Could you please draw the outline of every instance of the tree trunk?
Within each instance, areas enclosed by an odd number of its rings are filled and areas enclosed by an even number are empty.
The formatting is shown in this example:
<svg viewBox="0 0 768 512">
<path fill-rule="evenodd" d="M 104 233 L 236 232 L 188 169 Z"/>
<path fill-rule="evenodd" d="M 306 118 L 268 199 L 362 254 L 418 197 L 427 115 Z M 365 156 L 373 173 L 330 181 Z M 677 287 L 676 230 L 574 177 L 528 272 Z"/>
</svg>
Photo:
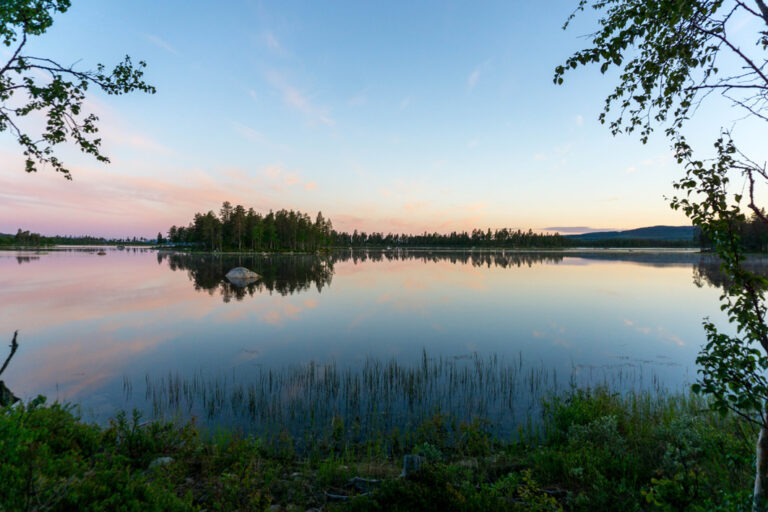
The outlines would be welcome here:
<svg viewBox="0 0 768 512">
<path fill-rule="evenodd" d="M 766 418 L 763 417 L 756 448 L 756 471 L 753 495 L 753 512 L 765 512 L 768 508 L 768 426 L 766 426 Z"/>
</svg>

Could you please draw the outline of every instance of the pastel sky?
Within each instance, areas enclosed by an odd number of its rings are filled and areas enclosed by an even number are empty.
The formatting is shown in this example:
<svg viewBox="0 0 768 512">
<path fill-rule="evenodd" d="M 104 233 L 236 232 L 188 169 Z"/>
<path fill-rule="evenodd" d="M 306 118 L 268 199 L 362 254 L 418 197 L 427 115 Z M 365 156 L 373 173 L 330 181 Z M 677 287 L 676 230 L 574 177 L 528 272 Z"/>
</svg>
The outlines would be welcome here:
<svg viewBox="0 0 768 512">
<path fill-rule="evenodd" d="M 686 225 L 686 218 L 666 206 L 672 183 L 682 173 L 660 135 L 643 146 L 635 136 L 614 137 L 597 120 L 604 98 L 615 83 L 616 74 L 601 75 L 596 69 L 575 71 L 562 87 L 552 84 L 553 68 L 583 44 L 595 21 L 587 14 L 566 33 L 560 28 L 576 2 L 561 0 L 541 2 L 498 1 L 342 2 L 325 1 L 265 2 L 234 0 L 220 3 L 176 0 L 115 2 L 77 0 L 45 36 L 32 40 L 28 52 L 91 69 L 97 63 L 114 64 L 125 54 L 148 62 L 147 80 L 157 87 L 157 94 L 114 97 L 92 94 L 87 107 L 100 116 L 104 150 L 113 163 L 101 165 L 70 147 L 59 152 L 72 169 L 73 183 L 48 170 L 32 175 L 24 174 L 19 147 L 7 133 L 0 134 L 0 232 L 14 232 L 19 227 L 48 234 L 93 234 L 105 236 L 152 236 L 174 224 L 187 224 L 196 211 L 218 210 L 224 199 L 260 210 L 291 208 L 332 217 L 336 229 L 393 232 L 449 231 L 474 228 L 629 228 L 659 224 Z M 710 141 L 722 124 L 738 117 L 717 103 L 697 113 L 692 140 Z"/>
</svg>

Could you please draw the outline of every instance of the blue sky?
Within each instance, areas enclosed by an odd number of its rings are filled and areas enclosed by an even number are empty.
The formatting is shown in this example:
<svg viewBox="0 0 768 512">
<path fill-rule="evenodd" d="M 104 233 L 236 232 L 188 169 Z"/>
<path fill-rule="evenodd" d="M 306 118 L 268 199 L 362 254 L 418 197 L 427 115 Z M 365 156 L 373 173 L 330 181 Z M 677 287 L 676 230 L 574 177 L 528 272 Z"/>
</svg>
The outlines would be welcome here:
<svg viewBox="0 0 768 512">
<path fill-rule="evenodd" d="M 573 72 L 562 87 L 552 84 L 553 68 L 582 45 L 594 22 L 589 13 L 567 31 L 560 30 L 575 1 L 525 2 L 210 2 L 150 1 L 113 2 L 83 0 L 57 18 L 51 31 L 31 43 L 29 53 L 47 56 L 85 68 L 117 62 L 125 53 L 148 62 L 147 78 L 159 92 L 116 97 L 93 94 L 87 106 L 101 117 L 105 151 L 114 161 L 106 167 L 67 147 L 60 152 L 73 169 L 74 183 L 66 182 L 49 170 L 31 176 L 23 173 L 18 149 L 6 133 L 0 136 L 0 233 L 22 227 L 46 233 L 91 233 L 110 236 L 153 235 L 173 224 L 186 224 L 196 211 L 216 210 L 225 199 L 261 210 L 291 208 L 330 216 L 338 229 L 415 232 L 507 227 L 542 229 L 549 227 L 629 228 L 658 224 L 685 224 L 687 219 L 667 206 L 672 181 L 682 174 L 661 136 L 642 146 L 637 137 L 614 137 L 596 119 L 617 76 L 592 69 Z M 691 135 L 696 142 L 713 140 L 729 110 L 721 104 L 699 113 Z"/>
</svg>

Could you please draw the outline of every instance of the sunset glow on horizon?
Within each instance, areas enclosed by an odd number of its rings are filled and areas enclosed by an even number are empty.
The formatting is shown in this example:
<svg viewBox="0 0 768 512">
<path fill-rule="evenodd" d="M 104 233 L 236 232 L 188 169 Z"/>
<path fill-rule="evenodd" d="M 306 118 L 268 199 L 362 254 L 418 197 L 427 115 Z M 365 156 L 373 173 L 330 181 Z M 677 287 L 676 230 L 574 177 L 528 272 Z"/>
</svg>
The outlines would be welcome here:
<svg viewBox="0 0 768 512">
<path fill-rule="evenodd" d="M 636 136 L 614 136 L 596 120 L 612 82 L 595 73 L 575 72 L 562 87 L 552 84 L 553 69 L 585 42 L 577 36 L 592 31 L 588 15 L 566 33 L 560 28 L 574 6 L 568 1 L 522 3 L 499 1 L 482 3 L 428 2 L 393 4 L 235 1 L 226 10 L 203 2 L 104 2 L 85 0 L 58 16 L 49 32 L 29 42 L 29 52 L 88 69 L 101 62 L 110 67 L 126 54 L 148 63 L 146 77 L 158 93 L 109 97 L 93 91 L 85 106 L 99 116 L 104 152 L 113 162 L 103 165 L 72 147 L 61 145 L 58 153 L 72 171 L 71 183 L 49 169 L 26 175 L 20 147 L 8 132 L 0 133 L 0 233 L 15 233 L 18 227 L 47 235 L 154 236 L 174 225 L 188 225 L 196 212 L 218 211 L 224 200 L 263 212 L 285 208 L 330 217 L 336 230 L 413 233 L 508 228 L 575 233 L 599 229 L 630 229 L 644 226 L 690 224 L 682 213 L 668 208 L 673 182 L 683 174 L 663 137 L 655 136 L 644 146 Z M 697 116 L 719 121 L 694 123 L 689 139 L 707 149 L 730 114 L 727 106 L 715 102 Z M 744 124 L 744 145 L 762 148 L 758 135 L 750 136 Z M 10 52 L 2 47 L 0 60 Z"/>
</svg>

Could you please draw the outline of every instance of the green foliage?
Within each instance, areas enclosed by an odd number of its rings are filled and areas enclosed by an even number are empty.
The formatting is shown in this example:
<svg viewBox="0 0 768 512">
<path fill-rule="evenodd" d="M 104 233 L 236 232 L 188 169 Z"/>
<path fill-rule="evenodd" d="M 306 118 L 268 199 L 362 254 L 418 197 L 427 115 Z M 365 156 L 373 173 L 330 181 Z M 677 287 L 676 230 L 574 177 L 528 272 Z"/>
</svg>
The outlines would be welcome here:
<svg viewBox="0 0 768 512">
<path fill-rule="evenodd" d="M 523 510 L 541 512 L 555 512 L 563 510 L 555 499 L 543 493 L 528 470 L 521 475 L 511 474 L 497 482 L 490 484 L 479 484 L 473 480 L 472 476 L 454 467 L 438 464 L 430 464 L 411 477 L 389 481 L 371 496 L 358 498 L 337 509 L 353 511 L 420 511 L 451 512 Z"/>
<path fill-rule="evenodd" d="M 143 423 L 139 414 L 117 416 L 105 429 L 81 422 L 70 407 L 38 401 L 0 411 L 0 510 L 264 510 L 272 504 L 329 510 L 438 510 L 442 511 L 499 510 L 551 511 L 568 510 L 742 510 L 749 497 L 742 492 L 752 463 L 751 433 L 733 415 L 721 416 L 704 411 L 702 400 L 694 396 L 654 397 L 647 395 L 620 395 L 601 389 L 570 393 L 548 400 L 541 421 L 542 432 L 511 441 L 487 438 L 482 422 L 465 424 L 449 436 L 454 420 L 439 414 L 412 432 L 414 443 L 397 453 L 390 453 L 384 432 L 357 443 L 346 441 L 340 452 L 340 433 L 329 432 L 327 441 L 317 440 L 308 458 L 303 451 L 286 448 L 297 442 L 285 435 L 275 444 L 224 430 L 201 436 L 193 425 L 179 426 L 155 422 Z M 423 454 L 428 461 L 422 470 L 398 479 L 403 453 Z M 353 475 L 381 480 L 368 496 L 346 484 Z M 332 503 L 325 498 L 325 492 L 350 496 L 346 502 Z"/>
<path fill-rule="evenodd" d="M 580 0 L 575 14 L 589 6 L 600 12 L 599 28 L 591 37 L 591 47 L 576 53 L 555 70 L 555 83 L 562 83 L 565 71 L 581 66 L 598 64 L 602 73 L 614 66 L 621 68 L 618 85 L 606 100 L 601 123 L 615 106 L 619 113 L 609 124 L 613 134 L 638 129 L 645 144 L 655 124 L 664 125 L 679 164 L 685 164 L 686 175 L 674 185 L 680 195 L 671 200 L 672 208 L 683 211 L 718 255 L 726 277 L 720 306 L 736 329 L 736 335 L 722 333 L 707 319 L 704 323 L 707 342 L 697 358 L 700 378 L 693 390 L 712 396 L 711 406 L 725 415 L 729 410 L 768 429 L 768 382 L 764 374 L 768 366 L 768 327 L 764 294 L 768 280 L 745 269 L 744 241 L 745 208 L 751 210 L 755 219 L 768 228 L 768 217 L 757 204 L 756 191 L 768 181 L 765 164 L 761 165 L 739 152 L 729 132 L 722 132 L 714 144 L 716 155 L 708 164 L 695 156 L 682 131 L 696 109 L 711 92 L 719 92 L 749 119 L 768 121 L 768 75 L 764 72 L 768 64 L 768 5 L 762 0 L 751 2 L 720 0 Z M 648 495 L 648 502 L 658 504 L 658 496 L 672 497 L 680 508 L 697 488 L 696 474 L 681 470 L 667 479 L 657 479 Z M 744 45 L 744 32 L 735 40 L 735 21 L 743 17 L 759 21 L 763 28 L 752 34 L 754 46 Z M 755 510 L 760 509 L 768 488 L 765 459 L 756 463 Z M 728 187 L 734 175 L 742 177 L 745 185 L 739 193 L 730 193 Z"/>
<path fill-rule="evenodd" d="M 29 36 L 41 36 L 52 26 L 54 14 L 66 12 L 70 6 L 70 0 L 13 0 L 0 3 L 0 41 L 11 50 L 11 58 L 0 67 L 0 132 L 8 130 L 22 147 L 26 161 L 25 168 L 27 172 L 36 172 L 40 165 L 50 164 L 52 168 L 71 180 L 70 172 L 54 154 L 54 146 L 70 140 L 82 151 L 95 157 L 100 162 L 110 162 L 100 151 L 101 139 L 95 136 L 98 131 L 96 115 L 83 113 L 82 107 L 89 87 L 94 86 L 111 95 L 119 95 L 137 91 L 155 93 L 155 88 L 143 81 L 145 62 L 134 64 L 128 55 L 110 71 L 100 64 L 92 71 L 79 71 L 70 66 L 62 65 L 48 58 L 29 55 L 24 53 Z M 42 113 L 47 121 L 40 135 L 31 135 L 19 127 L 19 121 L 33 113 Z"/>
<path fill-rule="evenodd" d="M 43 399 L 27 405 L 5 410 L 0 415 L 0 482 L 0 502 L 5 510 L 114 510 L 117 506 L 129 510 L 184 510 L 185 501 L 163 488 L 163 482 L 149 479 L 141 473 L 131 470 L 134 460 L 124 454 L 122 448 L 109 443 L 114 430 L 101 431 L 98 427 L 81 423 L 68 407 L 55 404 L 49 407 L 42 406 Z M 104 451 L 104 443 L 115 450 Z"/>
<path fill-rule="evenodd" d="M 619 83 L 607 99 L 599 120 L 604 123 L 613 108 L 619 113 L 609 124 L 613 134 L 640 129 L 641 141 L 646 142 L 655 124 L 667 124 L 667 135 L 676 135 L 690 117 L 700 95 L 719 90 L 736 104 L 744 107 L 743 99 L 768 87 L 758 59 L 750 58 L 728 39 L 727 25 L 735 19 L 734 13 L 740 11 L 745 15 L 762 17 L 742 3 L 723 0 L 580 0 L 577 8 L 563 28 L 568 26 L 578 12 L 590 7 L 600 12 L 599 29 L 591 35 L 591 47 L 578 51 L 555 69 L 554 83 L 562 84 L 565 73 L 580 66 L 597 65 L 603 74 L 613 67 L 620 68 Z M 737 57 L 734 68 L 720 69 L 716 56 L 724 52 L 734 52 Z M 765 50 L 768 40 L 764 32 L 757 32 L 756 43 Z M 768 24 L 768 10 L 762 14 Z"/>
<path fill-rule="evenodd" d="M 622 396 L 602 389 L 588 391 L 577 391 L 548 400 L 544 410 L 544 445 L 530 447 L 529 459 L 538 480 L 559 482 L 572 492 L 568 502 L 572 510 L 637 510 L 649 503 L 662 510 L 705 510 L 723 506 L 739 494 L 749 479 L 753 448 L 737 418 L 700 412 L 708 405 L 696 397 L 655 397 L 648 394 Z"/>
<path fill-rule="evenodd" d="M 198 246 L 208 250 L 247 250 L 270 251 L 288 250 L 313 251 L 330 245 L 332 237 L 332 223 L 319 212 L 314 222 L 306 213 L 290 210 L 281 210 L 263 215 L 256 213 L 253 208 L 247 210 L 241 205 L 233 206 L 228 202 L 224 202 L 218 216 L 212 210 L 205 214 L 197 213 L 188 227 L 171 227 L 168 232 L 168 241 L 174 244 Z"/>
<path fill-rule="evenodd" d="M 731 203 L 728 193 L 729 173 L 736 164 L 734 157 L 736 149 L 732 141 L 725 135 L 716 141 L 717 158 L 709 165 L 694 159 L 690 147 L 683 141 L 678 142 L 678 160 L 686 164 L 686 176 L 674 185 L 684 195 L 673 200 L 672 208 L 681 209 L 711 239 L 716 253 L 721 259 L 721 268 L 727 279 L 721 299 L 721 309 L 727 313 L 729 321 L 737 326 L 736 336 L 720 333 L 712 322 L 704 321 L 704 327 L 708 341 L 698 356 L 700 380 L 694 387 L 694 391 L 707 393 L 714 398 L 713 406 L 722 413 L 732 409 L 751 421 L 759 421 L 768 393 L 768 383 L 765 372 L 768 367 L 768 326 L 765 321 L 764 292 L 768 283 L 767 279 L 744 268 L 744 248 L 737 229 L 746 219 L 739 205 L 740 198 Z M 706 193 L 706 201 L 699 201 L 700 193 Z"/>
</svg>

